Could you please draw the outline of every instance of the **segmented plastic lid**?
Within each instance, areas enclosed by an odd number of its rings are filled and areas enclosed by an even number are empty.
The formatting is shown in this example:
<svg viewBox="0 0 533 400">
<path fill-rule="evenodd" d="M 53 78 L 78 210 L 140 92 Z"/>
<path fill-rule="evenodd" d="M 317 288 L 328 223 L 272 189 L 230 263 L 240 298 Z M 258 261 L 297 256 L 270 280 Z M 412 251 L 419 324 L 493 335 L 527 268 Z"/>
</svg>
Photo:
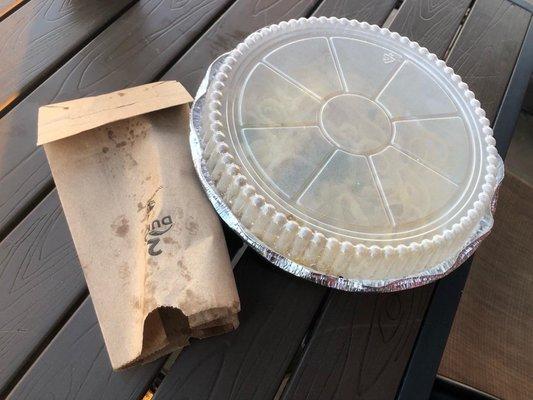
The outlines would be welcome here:
<svg viewBox="0 0 533 400">
<path fill-rule="evenodd" d="M 458 253 L 486 211 L 496 183 L 495 174 L 499 160 L 487 119 L 474 95 L 453 71 L 424 48 L 395 33 L 356 21 L 321 18 L 293 21 L 265 28 L 251 35 L 227 57 L 209 88 L 204 121 L 204 154 L 219 189 L 234 212 L 254 235 L 285 256 L 318 271 L 352 277 L 372 277 L 401 276 L 419 271 Z"/>
</svg>

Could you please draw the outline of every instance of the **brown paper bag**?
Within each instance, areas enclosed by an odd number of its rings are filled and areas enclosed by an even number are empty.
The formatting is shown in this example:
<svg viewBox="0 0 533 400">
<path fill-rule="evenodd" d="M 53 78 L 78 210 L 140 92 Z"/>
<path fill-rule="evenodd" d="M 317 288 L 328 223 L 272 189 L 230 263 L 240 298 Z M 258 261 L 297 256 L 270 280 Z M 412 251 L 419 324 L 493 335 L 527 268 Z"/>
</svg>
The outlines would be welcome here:
<svg viewBox="0 0 533 400">
<path fill-rule="evenodd" d="M 138 362 L 148 361 L 186 345 L 190 337 L 203 337 L 235 329 L 238 323 L 237 316 L 240 306 L 230 263 L 219 221 L 203 192 L 193 169 L 188 142 L 188 103 L 192 98 L 178 82 L 160 82 L 99 96 L 45 106 L 39 109 L 38 143 L 44 146 L 68 223 L 93 301 L 113 368 L 122 368 Z"/>
</svg>

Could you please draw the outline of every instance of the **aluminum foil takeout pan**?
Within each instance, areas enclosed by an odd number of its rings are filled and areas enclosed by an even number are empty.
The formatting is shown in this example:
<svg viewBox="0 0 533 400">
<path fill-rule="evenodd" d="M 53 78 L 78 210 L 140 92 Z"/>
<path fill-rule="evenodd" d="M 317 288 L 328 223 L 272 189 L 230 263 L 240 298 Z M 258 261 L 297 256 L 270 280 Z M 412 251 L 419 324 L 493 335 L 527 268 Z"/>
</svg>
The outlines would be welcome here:
<svg viewBox="0 0 533 400">
<path fill-rule="evenodd" d="M 207 195 L 222 219 L 251 246 L 275 265 L 293 274 L 330 287 L 350 291 L 393 291 L 416 287 L 441 278 L 469 257 L 492 228 L 497 188 L 503 178 L 503 163 L 497 152 L 488 119 L 469 88 L 444 62 L 416 43 L 386 29 L 352 20 L 329 18 L 311 18 L 284 22 L 264 28 L 252 34 L 232 51 L 221 56 L 209 67 L 192 105 L 190 142 L 194 164 Z"/>
</svg>

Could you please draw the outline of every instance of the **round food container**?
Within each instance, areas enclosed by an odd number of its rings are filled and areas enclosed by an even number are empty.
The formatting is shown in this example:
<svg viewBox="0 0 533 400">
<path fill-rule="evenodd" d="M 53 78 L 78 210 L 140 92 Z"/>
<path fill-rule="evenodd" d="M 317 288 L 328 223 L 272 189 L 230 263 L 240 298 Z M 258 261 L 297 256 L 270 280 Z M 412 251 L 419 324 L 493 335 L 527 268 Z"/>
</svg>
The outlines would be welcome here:
<svg viewBox="0 0 533 400">
<path fill-rule="evenodd" d="M 212 64 L 196 96 L 191 119 L 191 146 L 195 165 L 208 196 L 223 219 L 253 247 L 278 266 L 299 276 L 336 288 L 353 291 L 392 291 L 421 285 L 445 275 L 470 255 L 493 225 L 492 210 L 495 190 L 503 176 L 503 163 L 498 155 L 489 122 L 474 95 L 453 70 L 426 49 L 400 35 L 367 23 L 333 18 L 311 18 L 284 22 L 261 29 Z"/>
</svg>

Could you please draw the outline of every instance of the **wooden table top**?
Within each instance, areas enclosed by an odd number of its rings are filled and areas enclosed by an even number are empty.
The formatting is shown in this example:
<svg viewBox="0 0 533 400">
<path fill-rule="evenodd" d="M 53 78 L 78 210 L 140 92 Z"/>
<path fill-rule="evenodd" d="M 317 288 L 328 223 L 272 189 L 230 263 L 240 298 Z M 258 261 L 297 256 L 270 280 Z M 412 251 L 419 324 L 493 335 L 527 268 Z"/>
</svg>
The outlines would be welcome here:
<svg viewBox="0 0 533 400">
<path fill-rule="evenodd" d="M 91 302 L 43 150 L 35 146 L 38 106 L 107 92 L 156 80 L 178 80 L 193 94 L 212 59 L 230 49 L 256 29 L 283 20 L 314 15 L 345 17 L 385 26 L 416 41 L 445 60 L 473 90 L 493 123 L 500 152 L 505 155 L 533 61 L 532 52 L 531 6 L 524 0 L 381 0 L 118 0 L 112 1 L 0 0 L 0 399 L 141 399 L 150 388 L 155 390 L 155 399 L 271 399 L 276 396 L 282 399 L 407 399 L 428 398 L 469 266 L 465 265 L 438 283 L 394 294 L 351 294 L 324 288 L 294 277 L 270 265 L 251 250 L 238 251 L 243 244 L 230 230 L 225 231 L 231 257 L 238 257 L 235 273 L 242 304 L 241 324 L 236 332 L 191 343 L 172 366 L 164 367 L 165 359 L 121 372 L 112 371 Z"/>
</svg>

